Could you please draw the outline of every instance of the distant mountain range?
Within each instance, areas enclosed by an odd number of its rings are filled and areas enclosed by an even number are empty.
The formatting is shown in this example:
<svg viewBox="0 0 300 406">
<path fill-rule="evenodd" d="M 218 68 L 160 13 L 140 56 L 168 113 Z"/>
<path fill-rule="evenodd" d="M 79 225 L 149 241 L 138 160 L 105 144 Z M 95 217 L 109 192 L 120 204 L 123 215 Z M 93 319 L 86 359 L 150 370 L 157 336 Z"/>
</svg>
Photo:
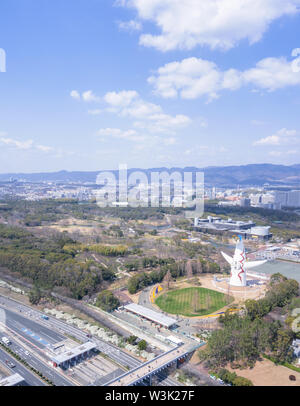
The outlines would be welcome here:
<svg viewBox="0 0 300 406">
<path fill-rule="evenodd" d="M 166 171 L 170 173 L 175 171 L 184 172 L 192 172 L 203 171 L 205 175 L 205 184 L 208 186 L 227 186 L 227 187 L 240 185 L 243 186 L 261 186 L 267 184 L 274 186 L 280 186 L 289 185 L 295 187 L 300 187 L 300 164 L 288 166 L 283 165 L 263 164 L 249 164 L 251 165 L 199 168 L 194 167 L 176 168 L 164 168 L 166 167 L 145 169 L 133 168 L 128 170 L 128 174 L 134 171 L 140 171 L 144 172 L 148 175 L 152 172 Z M 47 173 L 32 173 L 28 174 L 20 173 L 16 173 L 0 174 L 0 182 L 5 182 L 14 180 L 32 182 L 81 182 L 95 183 L 97 175 L 103 171 L 93 171 L 89 172 L 79 171 L 66 171 L 62 171 Z M 118 171 L 110 171 L 116 173 Z"/>
</svg>

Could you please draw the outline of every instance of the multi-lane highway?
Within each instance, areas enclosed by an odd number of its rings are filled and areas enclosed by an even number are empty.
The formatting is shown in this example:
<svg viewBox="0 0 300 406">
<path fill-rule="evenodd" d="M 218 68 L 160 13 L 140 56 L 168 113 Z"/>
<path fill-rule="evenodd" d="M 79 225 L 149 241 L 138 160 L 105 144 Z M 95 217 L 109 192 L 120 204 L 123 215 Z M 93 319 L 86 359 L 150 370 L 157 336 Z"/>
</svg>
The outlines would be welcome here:
<svg viewBox="0 0 300 406">
<path fill-rule="evenodd" d="M 69 379 L 65 377 L 51 366 L 47 365 L 47 359 L 43 359 L 37 355 L 36 349 L 33 349 L 29 342 L 24 345 L 17 335 L 5 333 L 6 338 L 7 337 L 10 339 L 11 343 L 9 347 L 12 351 L 18 355 L 32 367 L 40 372 L 57 386 L 70 386 L 74 385 Z M 0 338 L 2 338 L 5 335 L 1 333 Z"/>
<path fill-rule="evenodd" d="M 79 329 L 53 317 L 49 316 L 48 320 L 41 319 L 42 313 L 10 298 L 0 295 L 0 312 L 1 313 L 0 321 L 4 322 L 11 330 L 36 346 L 40 348 L 44 348 L 49 344 L 53 344 L 65 339 L 64 334 L 67 334 L 83 342 L 88 341 L 87 334 Z M 121 350 L 112 344 L 104 342 L 97 337 L 91 337 L 97 345 L 98 350 L 105 354 L 117 363 L 127 369 L 132 369 L 144 364 L 140 360 Z M 179 383 L 170 378 L 165 378 L 162 374 L 160 385 L 167 386 L 178 386 Z M 50 377 L 45 374 L 49 379 L 53 380 L 53 375 Z M 59 382 L 58 376 L 53 383 Z"/>
<path fill-rule="evenodd" d="M 13 357 L 0 348 L 0 363 L 1 363 L 8 368 L 7 362 L 9 362 L 16 366 L 13 368 L 11 368 L 12 374 L 14 373 L 18 373 L 24 378 L 27 385 L 32 386 L 46 386 L 46 384 L 32 372 L 20 363 Z"/>
</svg>

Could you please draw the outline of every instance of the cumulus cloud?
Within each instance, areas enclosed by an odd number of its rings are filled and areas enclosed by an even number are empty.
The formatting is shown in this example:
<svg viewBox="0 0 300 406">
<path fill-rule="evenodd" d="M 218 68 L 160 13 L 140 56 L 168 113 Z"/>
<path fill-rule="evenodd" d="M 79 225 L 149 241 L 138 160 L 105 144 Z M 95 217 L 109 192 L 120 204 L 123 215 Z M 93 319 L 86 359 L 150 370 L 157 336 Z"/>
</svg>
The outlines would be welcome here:
<svg viewBox="0 0 300 406">
<path fill-rule="evenodd" d="M 135 20 L 131 20 L 129 21 L 122 21 L 118 22 L 118 25 L 121 30 L 128 31 L 139 31 L 142 29 L 142 25 L 141 22 Z"/>
<path fill-rule="evenodd" d="M 137 127 L 158 130 L 162 130 L 173 129 L 185 126 L 189 124 L 191 120 L 188 116 L 180 114 L 173 116 L 167 114 L 163 111 L 162 107 L 156 104 L 143 100 L 137 91 L 133 90 L 114 91 L 108 92 L 101 98 L 95 95 L 92 90 L 83 92 L 81 96 L 78 91 L 71 92 L 71 97 L 78 99 L 78 95 L 84 102 L 101 102 L 105 104 L 105 108 L 89 110 L 87 114 L 94 115 L 98 115 L 107 112 L 117 114 L 122 117 L 128 117 L 137 120 L 134 125 Z"/>
<path fill-rule="evenodd" d="M 152 85 L 156 94 L 164 98 L 173 98 L 180 97 L 184 99 L 193 99 L 205 96 L 211 101 L 219 97 L 222 91 L 234 91 L 239 89 L 244 86 L 251 86 L 255 89 L 262 89 L 270 92 L 289 86 L 293 86 L 300 85 L 300 70 L 295 70 L 295 65 L 300 63 L 300 57 L 291 61 L 283 57 L 279 58 L 266 58 L 258 62 L 255 67 L 244 71 L 240 71 L 236 69 L 230 69 L 223 71 L 213 62 L 199 58 L 191 57 L 178 62 L 177 61 L 169 63 L 159 68 L 154 75 L 148 78 L 148 82 Z"/>
<path fill-rule="evenodd" d="M 3 144 L 14 147 L 17 149 L 23 150 L 27 150 L 32 148 L 33 144 L 33 140 L 31 140 L 21 141 L 6 137 L 1 137 L 0 140 Z"/>
<path fill-rule="evenodd" d="M 212 48 L 229 49 L 235 46 L 241 41 L 246 39 L 251 44 L 259 41 L 267 30 L 272 22 L 283 16 L 291 16 L 299 13 L 300 0 L 192 0 L 118 0 L 118 5 L 135 9 L 140 20 L 152 21 L 161 32 L 158 36 L 148 33 L 140 35 L 140 44 L 149 47 L 153 47 L 163 52 L 176 49 L 191 49 L 199 45 Z"/>
<path fill-rule="evenodd" d="M 283 128 L 276 133 L 274 134 L 258 140 L 253 143 L 254 146 L 278 146 L 291 145 L 297 143 L 299 134 L 296 130 L 289 130 L 285 128 Z"/>
<path fill-rule="evenodd" d="M 122 130 L 118 128 L 102 128 L 104 129 L 100 129 L 97 133 L 98 136 L 103 137 L 110 137 L 120 139 L 125 139 L 127 140 L 136 142 L 137 141 L 141 141 L 145 140 L 145 137 L 137 133 L 137 131 L 133 130 Z"/>
<path fill-rule="evenodd" d="M 76 90 L 72 90 L 70 93 L 70 95 L 73 99 L 78 100 L 82 99 L 81 98 L 80 93 Z"/>
<path fill-rule="evenodd" d="M 53 147 L 47 146 L 38 144 L 38 145 L 34 143 L 32 139 L 22 141 L 10 138 L 6 136 L 1 136 L 0 138 L 0 142 L 6 145 L 15 149 L 22 150 L 36 150 L 47 153 L 55 150 L 54 149 Z"/>
<path fill-rule="evenodd" d="M 96 102 L 100 101 L 100 98 L 93 94 L 92 90 L 87 90 L 89 91 L 86 91 L 82 93 L 82 97 L 83 101 L 88 102 Z"/>
<path fill-rule="evenodd" d="M 291 55 L 292 57 L 296 57 L 300 55 L 300 48 L 295 48 L 294 50 L 293 48 Z"/>
<path fill-rule="evenodd" d="M 72 90 L 70 93 L 70 95 L 73 99 L 77 100 L 81 100 L 88 103 L 93 102 L 100 102 L 101 100 L 101 98 L 95 95 L 92 90 L 90 90 L 84 91 L 81 95 L 80 92 L 76 90 Z"/>
<path fill-rule="evenodd" d="M 125 107 L 129 105 L 133 102 L 133 100 L 138 98 L 139 96 L 137 92 L 135 91 L 122 91 L 118 92 L 108 92 L 104 97 L 104 101 L 110 105 L 116 107 Z"/>
<path fill-rule="evenodd" d="M 156 104 L 148 102 L 142 99 L 136 91 L 121 91 L 119 92 L 110 92 L 105 95 L 104 98 L 108 106 L 107 111 L 115 113 L 123 117 L 129 117 L 136 120 L 133 126 L 143 129 L 147 129 L 154 132 L 161 132 L 172 131 L 190 124 L 191 120 L 188 116 L 180 114 L 173 116 L 166 114 L 160 106 Z"/>
<path fill-rule="evenodd" d="M 113 138 L 126 140 L 135 143 L 135 147 L 139 150 L 154 146 L 161 145 L 171 146 L 177 144 L 177 139 L 174 137 L 162 137 L 155 135 L 151 135 L 139 132 L 133 129 L 124 130 L 117 128 L 103 128 L 98 130 L 97 134 L 100 138 L 102 140 Z"/>
<path fill-rule="evenodd" d="M 160 105 L 149 102 L 142 98 L 137 91 L 133 90 L 112 91 L 107 93 L 102 97 L 95 96 L 91 89 L 81 95 L 76 90 L 76 97 L 79 94 L 81 100 L 87 102 L 92 101 L 101 103 L 99 108 L 88 110 L 88 114 L 96 116 L 105 113 L 110 113 L 118 115 L 116 116 L 127 118 L 133 120 L 132 124 L 135 128 L 153 133 L 158 132 L 156 133 L 174 134 L 177 130 L 191 124 L 191 119 L 187 116 L 182 114 L 172 115 L 166 114 Z M 113 133 L 109 134 L 114 137 L 128 136 L 135 137 L 136 134 Z M 206 126 L 205 119 L 201 118 L 201 126 Z M 75 94 L 74 92 L 71 96 L 74 98 Z"/>
</svg>

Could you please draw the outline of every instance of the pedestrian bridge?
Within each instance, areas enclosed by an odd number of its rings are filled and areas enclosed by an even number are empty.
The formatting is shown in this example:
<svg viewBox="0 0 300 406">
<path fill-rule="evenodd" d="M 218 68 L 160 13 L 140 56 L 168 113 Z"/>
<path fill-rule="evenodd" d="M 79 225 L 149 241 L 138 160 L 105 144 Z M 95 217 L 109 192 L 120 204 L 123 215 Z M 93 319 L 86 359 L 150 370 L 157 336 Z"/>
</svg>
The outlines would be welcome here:
<svg viewBox="0 0 300 406">
<path fill-rule="evenodd" d="M 179 346 L 158 356 L 151 360 L 125 373 L 117 378 L 107 382 L 105 386 L 132 386 L 136 385 L 140 383 L 146 379 L 150 379 L 151 384 L 151 377 L 157 374 L 166 368 L 174 364 L 175 363 L 182 362 L 202 344 L 194 346 L 188 345 Z"/>
</svg>

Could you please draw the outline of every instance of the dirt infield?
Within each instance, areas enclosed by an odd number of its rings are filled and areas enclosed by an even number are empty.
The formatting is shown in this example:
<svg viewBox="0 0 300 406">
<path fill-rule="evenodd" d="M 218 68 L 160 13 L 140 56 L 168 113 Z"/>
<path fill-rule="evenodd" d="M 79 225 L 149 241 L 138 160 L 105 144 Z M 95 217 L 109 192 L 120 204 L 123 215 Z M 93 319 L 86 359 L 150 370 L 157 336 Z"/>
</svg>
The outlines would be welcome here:
<svg viewBox="0 0 300 406">
<path fill-rule="evenodd" d="M 261 361 L 257 361 L 255 367 L 251 369 L 239 370 L 233 370 L 229 367 L 227 368 L 238 375 L 244 377 L 251 380 L 255 386 L 300 386 L 300 373 L 279 365 L 277 366 L 272 362 L 265 359 Z M 289 378 L 290 375 L 294 375 L 296 377 L 296 381 L 290 381 Z"/>
</svg>

